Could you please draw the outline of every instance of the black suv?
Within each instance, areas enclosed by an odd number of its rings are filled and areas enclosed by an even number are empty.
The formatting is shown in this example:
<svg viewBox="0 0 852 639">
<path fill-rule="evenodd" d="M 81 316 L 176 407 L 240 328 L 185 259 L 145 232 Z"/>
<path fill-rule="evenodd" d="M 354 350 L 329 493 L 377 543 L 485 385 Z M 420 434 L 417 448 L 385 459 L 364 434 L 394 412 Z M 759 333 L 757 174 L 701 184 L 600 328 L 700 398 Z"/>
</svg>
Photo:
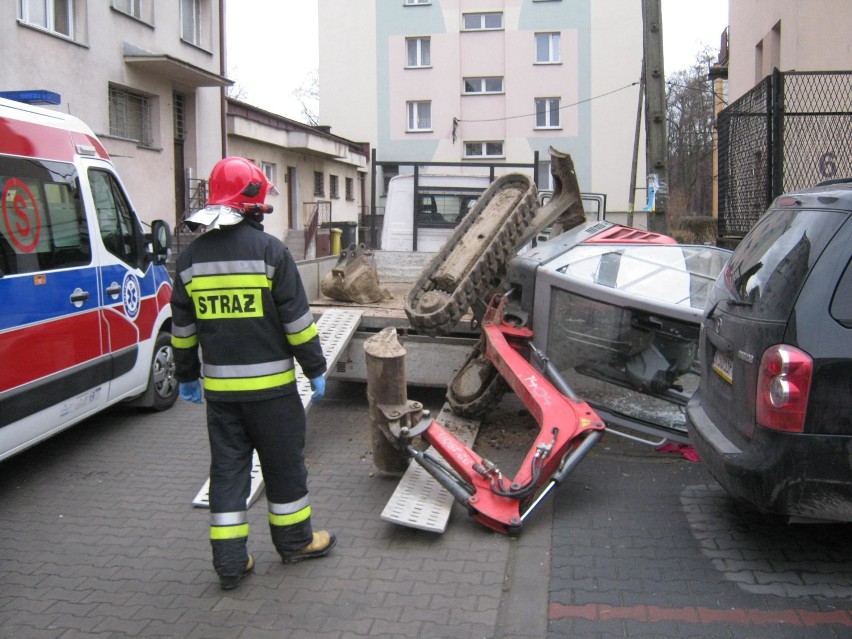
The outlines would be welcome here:
<svg viewBox="0 0 852 639">
<path fill-rule="evenodd" d="M 826 184 L 779 197 L 738 246 L 717 281 L 705 308 L 700 341 L 701 381 L 687 408 L 687 427 L 691 441 L 709 471 L 735 499 L 748 501 L 760 511 L 788 516 L 791 521 L 804 520 L 852 521 L 852 261 L 852 184 Z"/>
</svg>

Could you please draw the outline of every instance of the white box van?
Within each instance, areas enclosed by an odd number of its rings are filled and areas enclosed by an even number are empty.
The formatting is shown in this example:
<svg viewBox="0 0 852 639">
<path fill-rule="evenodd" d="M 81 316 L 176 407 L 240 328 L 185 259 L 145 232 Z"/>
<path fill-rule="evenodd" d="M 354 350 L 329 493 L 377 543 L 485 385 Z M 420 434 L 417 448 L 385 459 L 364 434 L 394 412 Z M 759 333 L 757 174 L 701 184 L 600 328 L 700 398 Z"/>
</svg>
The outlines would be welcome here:
<svg viewBox="0 0 852 639">
<path fill-rule="evenodd" d="M 0 99 L 0 363 L 0 461 L 119 401 L 132 400 L 139 405 L 161 410 L 172 406 L 178 396 L 170 337 L 172 283 L 165 266 L 170 238 L 168 225 L 156 220 L 146 235 L 104 147 L 89 127 L 76 118 L 61 113 Z"/>
<path fill-rule="evenodd" d="M 397 175 L 389 180 L 382 226 L 381 249 L 391 251 L 436 252 L 440 250 L 480 195 L 489 187 L 492 181 L 488 176 L 481 175 L 435 174 L 419 174 L 417 184 L 419 203 L 415 212 L 414 174 Z M 605 219 L 606 195 L 585 193 L 581 195 L 587 221 L 600 221 Z M 547 191 L 540 191 L 541 204 L 545 204 L 551 193 Z M 546 234 L 539 239 L 547 239 Z"/>
</svg>

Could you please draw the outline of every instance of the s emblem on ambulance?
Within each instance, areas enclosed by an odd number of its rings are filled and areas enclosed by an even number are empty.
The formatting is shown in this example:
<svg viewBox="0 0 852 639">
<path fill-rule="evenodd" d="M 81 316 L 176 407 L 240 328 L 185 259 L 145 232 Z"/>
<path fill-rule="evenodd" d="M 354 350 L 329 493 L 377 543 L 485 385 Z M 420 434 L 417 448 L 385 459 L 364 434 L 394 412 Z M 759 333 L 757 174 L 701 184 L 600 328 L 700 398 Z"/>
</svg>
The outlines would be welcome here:
<svg viewBox="0 0 852 639">
<path fill-rule="evenodd" d="M 139 282 L 134 274 L 128 272 L 125 276 L 122 287 L 122 300 L 126 315 L 131 319 L 135 319 L 139 313 L 141 301 L 141 292 Z"/>
</svg>

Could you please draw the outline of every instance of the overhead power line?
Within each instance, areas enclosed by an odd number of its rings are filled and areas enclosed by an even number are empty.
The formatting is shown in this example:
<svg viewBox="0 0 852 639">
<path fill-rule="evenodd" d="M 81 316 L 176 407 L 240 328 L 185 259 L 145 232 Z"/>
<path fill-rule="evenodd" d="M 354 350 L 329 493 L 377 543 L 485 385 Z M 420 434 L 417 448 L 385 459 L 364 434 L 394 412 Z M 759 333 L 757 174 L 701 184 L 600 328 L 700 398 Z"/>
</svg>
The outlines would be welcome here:
<svg viewBox="0 0 852 639">
<path fill-rule="evenodd" d="M 585 99 L 559 107 L 559 111 L 577 106 L 586 103 L 614 94 L 637 85 L 641 82 L 638 80 L 616 89 Z M 464 119 L 460 119 L 454 120 L 454 124 L 463 122 L 468 123 L 493 122 L 498 121 L 504 121 L 522 118 L 533 117 L 538 114 L 534 111 L 533 113 L 497 118 L 472 120 Z"/>
</svg>

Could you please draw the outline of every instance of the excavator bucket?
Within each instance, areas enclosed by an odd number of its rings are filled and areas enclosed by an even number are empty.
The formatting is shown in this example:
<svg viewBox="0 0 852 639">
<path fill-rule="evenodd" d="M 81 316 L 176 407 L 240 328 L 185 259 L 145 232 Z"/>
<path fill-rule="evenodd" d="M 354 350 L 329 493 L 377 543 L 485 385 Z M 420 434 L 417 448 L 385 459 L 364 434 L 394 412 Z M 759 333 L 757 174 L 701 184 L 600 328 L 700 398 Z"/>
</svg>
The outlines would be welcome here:
<svg viewBox="0 0 852 639">
<path fill-rule="evenodd" d="M 333 269 L 323 279 L 321 283 L 321 292 L 325 296 L 338 301 L 351 302 L 359 304 L 367 304 L 377 302 L 389 296 L 388 290 L 381 288 L 377 272 L 368 258 L 369 253 L 361 246 L 351 244 L 346 250 L 342 251 L 339 260 Z"/>
<path fill-rule="evenodd" d="M 571 156 L 552 147 L 548 150 L 551 157 L 551 173 L 553 180 L 554 190 L 551 198 L 545 205 L 539 208 L 516 246 L 523 246 L 529 242 L 539 233 L 548 227 L 552 227 L 551 236 L 556 236 L 586 221 L 579 185 Z"/>
</svg>

